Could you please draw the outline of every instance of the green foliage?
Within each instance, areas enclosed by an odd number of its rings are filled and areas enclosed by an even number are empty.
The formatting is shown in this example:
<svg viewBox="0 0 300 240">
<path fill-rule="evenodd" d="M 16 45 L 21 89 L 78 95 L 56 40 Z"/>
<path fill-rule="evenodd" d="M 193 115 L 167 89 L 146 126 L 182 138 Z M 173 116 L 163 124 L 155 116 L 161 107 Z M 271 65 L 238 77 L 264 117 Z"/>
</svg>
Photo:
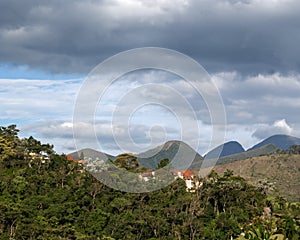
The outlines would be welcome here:
<svg viewBox="0 0 300 240">
<path fill-rule="evenodd" d="M 84 153 L 82 151 L 80 154 L 80 160 L 84 160 Z"/>
<path fill-rule="evenodd" d="M 17 136 L 19 131 L 16 127 L 16 125 L 10 125 L 7 127 L 0 126 L 0 162 L 4 162 L 4 166 L 7 167 L 21 166 L 24 164 L 28 164 L 28 160 L 34 160 L 44 158 L 45 156 L 49 156 L 55 153 L 53 149 L 53 145 L 47 144 L 43 144 L 39 141 L 35 139 L 31 136 L 28 138 L 21 139 Z"/>
<path fill-rule="evenodd" d="M 282 199 L 271 199 L 271 207 L 274 213 L 270 216 L 266 218 L 267 217 L 256 217 L 250 226 L 245 226 L 246 232 L 245 239 L 255 240 L 266 239 L 270 239 L 274 240 L 277 239 L 290 240 L 294 240 L 299 239 L 300 235 L 300 226 L 299 217 L 300 203 L 290 203 L 284 202 L 285 208 L 283 211 L 281 206 Z M 278 204 L 277 200 L 281 200 Z"/>
<path fill-rule="evenodd" d="M 122 169 L 133 171 L 138 169 L 139 167 L 139 162 L 136 156 L 132 155 L 134 154 L 124 153 L 126 154 L 121 154 L 117 156 L 114 162 L 114 164 L 118 167 Z"/>
<path fill-rule="evenodd" d="M 290 146 L 290 147 L 288 151 L 289 154 L 300 154 L 300 145 L 294 145 Z"/>
<path fill-rule="evenodd" d="M 8 127 L 0 126 L 0 135 L 6 136 L 7 137 L 11 139 L 11 140 L 15 140 L 13 139 L 17 138 L 19 130 L 17 129 L 15 124 L 11 124 L 13 125 L 6 126 Z"/>
<path fill-rule="evenodd" d="M 17 136 L 17 131 L 14 126 L 8 129 L 1 127 L 1 136 L 6 147 L 9 142 L 19 149 L 23 149 L 23 153 L 12 154 L 0 162 L 0 239 L 109 239 L 227 239 L 239 237 L 243 229 L 246 239 L 267 239 L 279 233 L 287 239 L 299 239 L 299 222 L 300 204 L 289 204 L 282 198 L 267 198 L 261 190 L 249 184 L 243 178 L 232 175 L 232 171 L 226 171 L 223 176 L 219 176 L 216 172 L 212 172 L 207 178 L 201 180 L 203 185 L 193 193 L 187 193 L 184 181 L 179 179 L 168 186 L 154 192 L 135 194 L 120 192 L 109 188 L 98 181 L 76 163 L 66 160 L 66 156 L 53 153 L 51 145 L 43 144 L 33 138 L 20 140 Z M 139 171 L 139 166 L 134 155 L 124 154 L 117 158 L 116 165 L 130 171 Z M 43 162 L 38 160 L 38 164 L 32 163 L 32 159 L 28 158 L 28 152 L 46 153 L 49 149 L 49 160 Z M 273 216 L 269 219 L 263 219 L 261 215 L 265 206 L 271 206 Z M 132 179 L 132 185 L 137 184 L 136 179 Z M 120 184 L 122 184 L 122 176 L 119 176 Z"/>
<path fill-rule="evenodd" d="M 29 153 L 33 153 L 38 154 L 45 153 L 49 155 L 54 153 L 53 149 L 53 145 L 47 144 L 43 144 L 38 140 L 37 140 L 31 136 L 28 138 L 23 139 L 23 145 L 27 154 Z"/>
<path fill-rule="evenodd" d="M 170 165 L 170 162 L 168 158 L 165 158 L 161 160 L 156 169 L 160 169 L 168 165 L 169 163 Z"/>
<path fill-rule="evenodd" d="M 259 224 L 257 227 L 253 226 L 251 227 L 251 231 L 250 231 L 245 234 L 245 238 L 251 240 L 259 240 L 263 239 L 267 240 L 272 239 L 276 240 L 279 238 L 273 235 L 275 235 L 275 232 L 270 229 L 270 228 L 263 225 L 264 224 Z"/>
<path fill-rule="evenodd" d="M 16 154 L 14 143 L 14 142 L 9 140 L 9 139 L 2 135 L 0 135 L 0 161 L 4 161 L 9 159 L 15 156 Z"/>
<path fill-rule="evenodd" d="M 16 125 L 10 125 L 7 127 L 0 126 L 0 162 L 3 161 L 10 160 L 10 159 L 18 157 L 18 145 L 20 145 L 20 141 L 17 135 L 18 135 L 19 130 L 16 127 Z"/>
</svg>

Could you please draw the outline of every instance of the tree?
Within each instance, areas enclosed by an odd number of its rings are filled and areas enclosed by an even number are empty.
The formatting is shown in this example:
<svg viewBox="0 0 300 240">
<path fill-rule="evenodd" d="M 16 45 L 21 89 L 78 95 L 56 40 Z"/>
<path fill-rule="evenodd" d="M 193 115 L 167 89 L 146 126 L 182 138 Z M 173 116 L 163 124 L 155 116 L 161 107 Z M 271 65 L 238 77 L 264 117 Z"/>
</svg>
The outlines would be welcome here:
<svg viewBox="0 0 300 240">
<path fill-rule="evenodd" d="M 0 161 L 10 160 L 18 157 L 20 142 L 20 138 L 19 140 L 18 135 L 19 130 L 16 127 L 16 125 L 10 125 L 7 127 L 0 126 Z"/>
<path fill-rule="evenodd" d="M 32 153 L 38 154 L 45 153 L 49 155 L 54 154 L 53 145 L 49 144 L 43 144 L 38 140 L 31 136 L 28 138 L 23 139 L 23 144 L 25 148 L 25 151 L 27 154 Z"/>
<path fill-rule="evenodd" d="M 0 135 L 3 135 L 12 139 L 14 139 L 18 138 L 18 135 L 19 129 L 17 129 L 15 124 L 11 124 L 13 125 L 6 126 L 8 127 L 0 126 Z"/>
<path fill-rule="evenodd" d="M 41 142 L 37 140 L 31 136 L 27 139 L 25 139 L 25 144 L 26 152 L 30 153 L 34 153 L 38 154 L 42 151 L 42 147 Z"/>
<path fill-rule="evenodd" d="M 11 158 L 16 155 L 16 150 L 13 142 L 6 138 L 5 136 L 1 135 L 0 136 L 0 162 L 1 160 L 3 161 L 7 160 Z"/>
<path fill-rule="evenodd" d="M 131 171 L 137 170 L 139 167 L 139 162 L 137 158 L 137 157 L 132 154 L 126 153 L 125 153 L 117 156 L 114 162 L 115 165 L 119 168 Z"/>
<path fill-rule="evenodd" d="M 164 167 L 168 165 L 169 163 L 170 165 L 170 162 L 168 158 L 165 158 L 161 160 L 156 169 L 159 169 Z"/>
<path fill-rule="evenodd" d="M 229 178 L 233 176 L 233 170 L 227 169 L 224 173 L 223 175 L 225 178 Z"/>
<path fill-rule="evenodd" d="M 288 153 L 289 152 L 291 154 L 300 154 L 300 145 L 294 145 L 290 146 Z"/>
</svg>

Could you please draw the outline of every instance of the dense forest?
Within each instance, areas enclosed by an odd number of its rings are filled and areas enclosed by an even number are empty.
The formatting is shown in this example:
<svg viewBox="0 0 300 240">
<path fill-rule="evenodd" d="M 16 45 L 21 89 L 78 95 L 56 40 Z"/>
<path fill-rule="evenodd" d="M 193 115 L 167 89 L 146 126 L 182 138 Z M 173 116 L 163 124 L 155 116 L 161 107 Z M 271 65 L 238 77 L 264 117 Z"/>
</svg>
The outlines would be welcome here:
<svg viewBox="0 0 300 240">
<path fill-rule="evenodd" d="M 205 179 L 201 179 L 203 185 L 193 193 L 187 192 L 184 181 L 179 179 L 167 187 L 153 192 L 135 194 L 122 192 L 109 188 L 97 180 L 78 163 L 66 160 L 66 156 L 55 153 L 51 144 L 44 144 L 32 137 L 20 139 L 18 135 L 19 131 L 14 124 L 6 127 L 0 127 L 0 239 L 174 239 L 276 239 L 299 239 L 300 233 L 300 204 L 288 202 L 281 196 L 268 196 L 264 188 L 250 184 L 243 178 L 236 176 L 229 170 L 220 176 L 215 172 L 211 172 Z"/>
</svg>

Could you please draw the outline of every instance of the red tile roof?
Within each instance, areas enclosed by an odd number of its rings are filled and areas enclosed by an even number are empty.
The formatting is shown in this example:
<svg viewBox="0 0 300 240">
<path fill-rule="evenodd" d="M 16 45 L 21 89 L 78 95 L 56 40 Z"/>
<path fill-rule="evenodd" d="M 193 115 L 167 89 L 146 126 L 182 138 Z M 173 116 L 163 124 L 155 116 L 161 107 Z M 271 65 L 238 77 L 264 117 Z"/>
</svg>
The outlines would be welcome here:
<svg viewBox="0 0 300 240">
<path fill-rule="evenodd" d="M 172 170 L 172 172 L 174 175 L 178 175 L 178 173 L 181 173 L 185 179 L 189 179 L 193 177 L 194 175 L 195 177 L 195 173 L 191 170 Z"/>
<path fill-rule="evenodd" d="M 186 172 L 185 170 L 183 174 L 184 178 L 189 179 L 190 179 L 195 175 L 193 171 L 191 170 L 186 170 Z"/>
<path fill-rule="evenodd" d="M 67 155 L 66 157 L 68 161 L 71 161 L 83 164 L 87 162 L 88 161 L 77 159 L 75 159 L 71 156 L 73 155 Z"/>
</svg>

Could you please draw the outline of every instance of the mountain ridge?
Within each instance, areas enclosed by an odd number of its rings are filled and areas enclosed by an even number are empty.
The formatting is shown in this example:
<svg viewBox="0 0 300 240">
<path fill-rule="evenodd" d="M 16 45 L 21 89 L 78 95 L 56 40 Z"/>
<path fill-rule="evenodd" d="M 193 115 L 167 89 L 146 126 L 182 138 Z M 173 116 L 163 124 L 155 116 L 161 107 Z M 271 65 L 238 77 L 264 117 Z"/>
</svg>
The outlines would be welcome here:
<svg viewBox="0 0 300 240">
<path fill-rule="evenodd" d="M 157 147 L 144 152 L 140 153 L 136 155 L 142 166 L 150 168 L 154 170 L 162 159 L 167 158 L 172 162 L 172 167 L 176 169 L 185 168 L 190 166 L 194 162 L 203 162 L 203 157 L 197 152 L 187 144 L 181 141 L 173 140 L 174 141 L 169 141 Z M 189 159 L 190 156 L 194 156 L 193 159 Z"/>
<path fill-rule="evenodd" d="M 295 145 L 300 145 L 300 138 L 295 137 L 287 135 L 281 134 L 275 134 L 277 135 L 273 135 L 263 140 L 257 144 L 247 150 L 247 151 L 251 150 L 256 149 L 262 146 L 270 143 L 273 144 L 279 148 L 283 150 L 288 150 L 290 146 Z"/>
<path fill-rule="evenodd" d="M 245 152 L 245 150 L 241 144 L 239 142 L 235 141 L 228 141 L 230 142 L 225 142 L 225 143 L 218 146 L 212 150 L 208 152 L 205 156 L 205 158 L 210 159 L 219 158 L 217 157 L 221 158 L 226 156 L 240 153 Z"/>
<path fill-rule="evenodd" d="M 141 166 L 152 169 L 156 169 L 157 166 L 162 159 L 167 158 L 172 162 L 172 167 L 178 169 L 182 168 L 195 169 L 200 169 L 205 158 L 205 166 L 217 164 L 218 165 L 231 162 L 264 155 L 268 155 L 279 150 L 286 150 L 293 145 L 300 145 L 300 138 L 293 137 L 288 135 L 274 135 L 263 140 L 247 150 L 246 151 L 238 141 L 230 141 L 220 145 L 213 149 L 203 157 L 196 151 L 186 143 L 178 140 L 171 140 L 161 145 L 141 153 L 136 154 Z M 109 159 L 114 160 L 116 157 L 112 155 L 89 148 L 86 148 L 70 153 L 74 159 L 80 159 L 82 152 L 85 158 L 100 159 Z M 195 159 L 189 159 L 191 155 Z M 217 162 L 212 160 L 218 158 Z"/>
<path fill-rule="evenodd" d="M 99 151 L 89 148 L 85 148 L 83 149 L 69 153 L 68 155 L 70 155 L 74 158 L 72 159 L 79 159 L 84 158 L 81 160 L 88 158 L 86 159 L 93 158 L 91 159 L 96 159 L 98 158 L 103 160 L 110 159 L 114 159 L 116 158 L 112 155 L 108 154 L 104 152 Z"/>
</svg>

